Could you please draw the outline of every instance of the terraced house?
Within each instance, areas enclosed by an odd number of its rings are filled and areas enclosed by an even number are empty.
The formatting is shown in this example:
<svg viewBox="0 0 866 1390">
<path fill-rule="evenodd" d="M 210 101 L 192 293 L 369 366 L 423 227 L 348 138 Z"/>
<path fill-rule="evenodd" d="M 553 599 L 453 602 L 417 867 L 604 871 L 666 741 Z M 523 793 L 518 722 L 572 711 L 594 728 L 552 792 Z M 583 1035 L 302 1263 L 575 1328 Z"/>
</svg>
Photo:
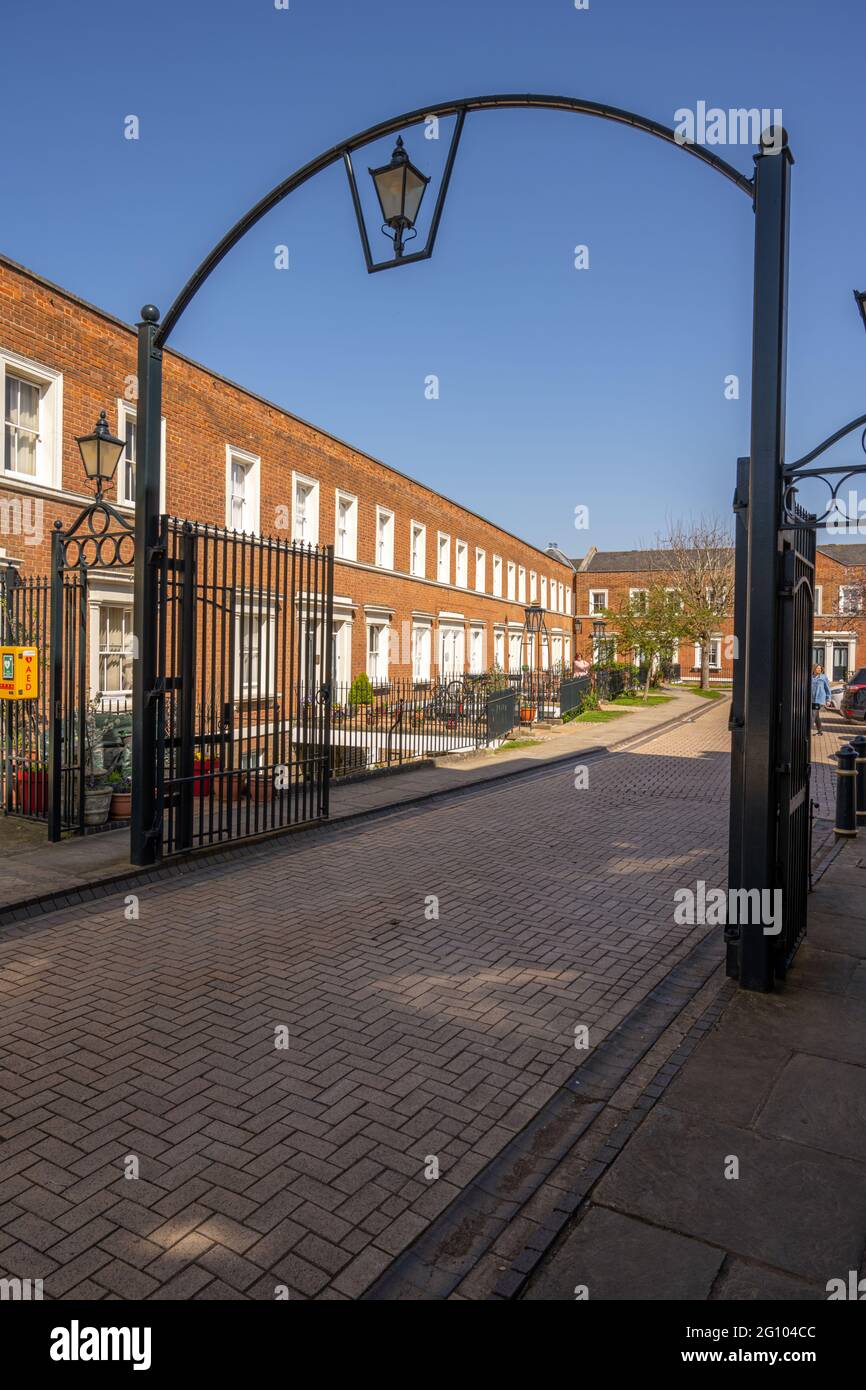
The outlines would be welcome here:
<svg viewBox="0 0 866 1390">
<path fill-rule="evenodd" d="M 834 682 L 844 680 L 847 674 L 866 664 L 866 543 L 832 543 L 818 546 L 816 566 L 813 661 L 823 665 Z M 599 551 L 592 547 L 585 556 L 573 558 L 575 587 L 574 612 L 579 626 L 575 652 L 593 661 L 596 653 L 592 630 L 593 619 L 606 611 L 615 613 L 622 603 L 663 580 L 668 563 L 664 550 Z M 709 662 L 711 681 L 726 682 L 733 677 L 733 615 L 729 615 L 712 637 Z M 682 642 L 670 658 L 680 665 L 681 678 L 686 681 L 700 679 L 701 653 L 699 643 Z M 612 619 L 608 631 L 615 643 L 616 619 Z"/>
<path fill-rule="evenodd" d="M 544 608 L 548 638 L 542 660 L 571 669 L 573 654 L 573 570 L 570 562 L 529 544 L 387 465 L 173 351 L 165 351 L 162 441 L 162 510 L 230 531 L 270 535 L 335 548 L 333 670 L 339 684 L 365 671 L 375 685 L 400 676 L 420 681 L 490 668 L 519 669 L 525 606 Z M 107 496 L 132 519 L 136 460 L 136 330 L 9 260 L 0 258 L 0 395 L 4 410 L 3 459 L 0 474 L 0 562 L 27 574 L 48 574 L 51 530 L 56 519 L 66 527 L 91 498 L 86 492 L 75 437 L 89 433 L 102 409 L 112 430 L 126 441 L 125 455 Z M 114 571 L 90 575 L 88 649 L 91 693 L 116 698 L 130 692 L 132 661 L 132 573 Z"/>
</svg>

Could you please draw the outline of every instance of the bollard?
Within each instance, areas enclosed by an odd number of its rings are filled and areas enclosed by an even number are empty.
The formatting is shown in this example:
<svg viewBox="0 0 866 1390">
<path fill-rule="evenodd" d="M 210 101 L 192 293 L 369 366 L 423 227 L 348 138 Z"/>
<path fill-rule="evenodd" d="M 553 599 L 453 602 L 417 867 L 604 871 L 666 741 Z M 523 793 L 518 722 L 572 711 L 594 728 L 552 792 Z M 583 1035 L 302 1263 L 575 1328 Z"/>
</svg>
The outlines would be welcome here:
<svg viewBox="0 0 866 1390">
<path fill-rule="evenodd" d="M 847 744 L 839 748 L 837 755 L 836 811 L 835 832 L 837 836 L 856 836 L 856 754 L 854 748 Z"/>
<path fill-rule="evenodd" d="M 855 798 L 856 806 L 856 817 L 855 824 L 858 829 L 866 825 L 866 736 L 860 734 L 850 740 L 850 745 L 855 753 L 855 765 L 856 775 L 855 782 L 856 794 Z"/>
</svg>

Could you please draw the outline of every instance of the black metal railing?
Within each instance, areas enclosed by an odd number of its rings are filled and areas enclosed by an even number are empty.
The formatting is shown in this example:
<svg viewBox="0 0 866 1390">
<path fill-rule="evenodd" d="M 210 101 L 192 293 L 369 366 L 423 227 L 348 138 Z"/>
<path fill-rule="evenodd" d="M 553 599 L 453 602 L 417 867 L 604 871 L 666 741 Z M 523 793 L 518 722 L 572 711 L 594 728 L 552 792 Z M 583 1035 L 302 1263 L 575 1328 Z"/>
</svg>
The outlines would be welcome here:
<svg viewBox="0 0 866 1390">
<path fill-rule="evenodd" d="M 2 758 L 0 762 L 0 797 L 4 814 L 46 821 L 48 814 L 48 675 L 50 580 L 48 576 L 21 577 L 13 566 L 5 566 L 0 572 L 0 644 L 36 647 L 39 660 L 39 692 L 36 700 L 0 701 L 0 719 L 2 723 Z"/>
<path fill-rule="evenodd" d="M 506 685 L 496 688 L 488 678 L 468 675 L 461 678 L 419 681 L 408 678 L 373 684 L 365 675 L 333 688 L 331 732 L 331 770 L 337 777 L 416 760 L 479 748 L 508 732 L 515 723 L 516 694 Z"/>
<path fill-rule="evenodd" d="M 621 667 L 598 666 L 593 668 L 593 675 L 596 694 L 600 700 L 612 701 L 625 692 L 628 687 L 628 672 Z"/>
<path fill-rule="evenodd" d="M 518 717 L 516 692 L 509 687 L 491 692 L 488 696 L 486 703 L 486 731 L 488 744 L 505 737 L 516 725 Z"/>
<path fill-rule="evenodd" d="M 591 688 L 591 678 L 586 676 L 568 678 L 561 681 L 559 696 L 559 712 L 561 716 L 571 712 L 579 707 L 584 696 Z"/>
<path fill-rule="evenodd" d="M 157 811 L 155 830 L 163 855 L 326 818 L 328 810 L 332 637 L 333 550 L 163 517 L 162 521 L 158 648 L 158 695 L 161 707 L 155 771 Z"/>
</svg>

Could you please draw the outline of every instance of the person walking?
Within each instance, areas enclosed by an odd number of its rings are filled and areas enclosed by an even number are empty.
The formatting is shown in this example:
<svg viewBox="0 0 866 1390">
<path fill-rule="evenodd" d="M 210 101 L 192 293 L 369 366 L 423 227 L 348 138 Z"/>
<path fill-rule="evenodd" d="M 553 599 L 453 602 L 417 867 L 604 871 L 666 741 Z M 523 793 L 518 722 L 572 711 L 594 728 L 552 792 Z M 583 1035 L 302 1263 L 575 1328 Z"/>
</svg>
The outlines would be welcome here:
<svg viewBox="0 0 866 1390">
<path fill-rule="evenodd" d="M 822 710 L 832 703 L 832 695 L 829 683 L 821 665 L 816 664 L 813 668 L 811 689 L 812 719 L 813 728 L 818 734 L 822 734 L 822 729 L 820 717 Z"/>
</svg>

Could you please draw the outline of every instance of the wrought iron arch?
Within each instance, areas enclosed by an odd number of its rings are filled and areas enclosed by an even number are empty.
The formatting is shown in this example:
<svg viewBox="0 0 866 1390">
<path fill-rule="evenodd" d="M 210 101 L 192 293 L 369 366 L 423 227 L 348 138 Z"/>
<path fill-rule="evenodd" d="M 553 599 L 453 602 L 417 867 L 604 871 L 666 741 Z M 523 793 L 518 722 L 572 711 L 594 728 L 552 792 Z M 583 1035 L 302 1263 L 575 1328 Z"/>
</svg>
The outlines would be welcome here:
<svg viewBox="0 0 866 1390">
<path fill-rule="evenodd" d="M 566 111 L 625 125 L 679 147 L 727 179 L 753 200 L 756 183 L 702 145 L 680 141 L 673 129 L 640 114 L 605 104 L 572 97 L 540 94 L 501 94 L 465 98 L 416 109 L 379 123 L 345 139 L 295 171 L 269 191 L 240 218 L 211 249 L 175 298 L 154 338 L 154 347 L 161 348 L 196 294 L 226 255 L 264 216 L 298 188 L 329 167 L 342 161 L 346 168 L 368 269 L 372 272 L 429 258 L 432 254 L 455 159 L 466 116 L 474 111 L 528 108 Z M 423 250 L 401 258 L 376 264 L 372 261 L 351 161 L 353 153 L 383 138 L 420 124 L 431 117 L 439 118 L 456 116 L 456 123 L 431 224 L 427 245 Z"/>
</svg>

